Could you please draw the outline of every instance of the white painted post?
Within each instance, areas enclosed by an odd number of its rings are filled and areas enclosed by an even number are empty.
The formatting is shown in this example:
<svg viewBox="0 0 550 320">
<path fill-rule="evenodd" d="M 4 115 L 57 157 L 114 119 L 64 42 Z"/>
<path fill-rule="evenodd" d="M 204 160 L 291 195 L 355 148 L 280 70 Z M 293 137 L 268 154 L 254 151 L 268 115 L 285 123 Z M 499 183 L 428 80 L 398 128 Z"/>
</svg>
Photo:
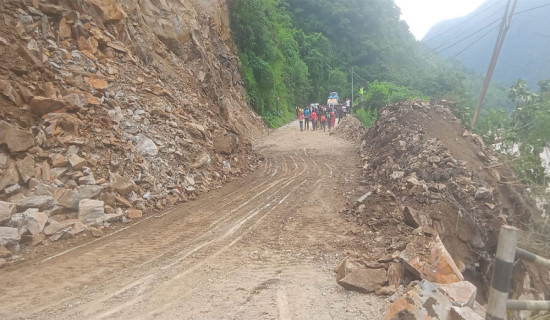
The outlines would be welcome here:
<svg viewBox="0 0 550 320">
<path fill-rule="evenodd" d="M 518 229 L 511 226 L 505 225 L 501 227 L 496 255 L 496 259 L 490 291 L 487 309 L 486 320 L 506 320 L 506 314 L 509 291 L 516 251 L 518 234 L 517 236 Z"/>
</svg>

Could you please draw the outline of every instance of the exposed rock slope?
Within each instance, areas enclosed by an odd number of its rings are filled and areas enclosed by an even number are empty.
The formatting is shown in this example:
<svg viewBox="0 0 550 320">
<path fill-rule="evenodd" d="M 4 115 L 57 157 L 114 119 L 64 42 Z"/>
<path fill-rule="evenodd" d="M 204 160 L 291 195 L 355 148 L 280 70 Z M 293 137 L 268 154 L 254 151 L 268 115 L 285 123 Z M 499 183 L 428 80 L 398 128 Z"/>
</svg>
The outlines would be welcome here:
<svg viewBox="0 0 550 320">
<path fill-rule="evenodd" d="M 124 0 L 8 0 L 0 2 L 0 58 L 0 169 L 0 242 L 14 254 L 20 254 L 20 244 L 36 244 L 82 234 L 88 229 L 95 235 L 101 235 L 97 231 L 113 222 L 139 217 L 153 209 L 159 209 L 195 197 L 197 193 L 216 188 L 224 182 L 253 169 L 255 157 L 251 154 L 250 141 L 266 132 L 262 120 L 247 107 L 239 71 L 240 66 L 230 35 L 226 1 Z"/>
</svg>

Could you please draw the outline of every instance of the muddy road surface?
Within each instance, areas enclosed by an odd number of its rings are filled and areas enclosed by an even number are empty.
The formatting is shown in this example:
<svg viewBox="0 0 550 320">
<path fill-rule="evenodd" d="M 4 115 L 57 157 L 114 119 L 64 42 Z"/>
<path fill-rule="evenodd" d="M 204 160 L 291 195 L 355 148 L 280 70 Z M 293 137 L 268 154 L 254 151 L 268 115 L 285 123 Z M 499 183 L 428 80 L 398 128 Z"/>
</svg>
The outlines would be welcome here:
<svg viewBox="0 0 550 320">
<path fill-rule="evenodd" d="M 47 253 L 31 255 L 25 262 L 0 270 L 0 319 L 319 319 L 383 319 L 386 301 L 375 296 L 346 291 L 337 284 L 332 270 L 345 255 L 358 248 L 357 232 L 349 232 L 358 227 L 345 221 L 340 213 L 346 202 L 360 197 L 357 187 L 359 158 L 355 145 L 323 132 L 299 132 L 297 122 L 275 131 L 254 147 L 266 158 L 254 173 L 164 213 L 149 216 L 96 240 L 90 239 L 72 248 L 44 249 Z"/>
</svg>

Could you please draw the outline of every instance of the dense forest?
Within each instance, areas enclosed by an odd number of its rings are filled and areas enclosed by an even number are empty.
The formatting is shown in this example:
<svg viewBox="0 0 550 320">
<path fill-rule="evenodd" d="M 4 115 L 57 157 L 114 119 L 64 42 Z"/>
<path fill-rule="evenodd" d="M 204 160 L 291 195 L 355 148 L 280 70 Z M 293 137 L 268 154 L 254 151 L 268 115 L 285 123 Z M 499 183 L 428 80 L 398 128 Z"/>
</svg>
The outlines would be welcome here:
<svg viewBox="0 0 550 320">
<path fill-rule="evenodd" d="M 248 102 L 272 128 L 279 126 L 294 118 L 294 106 L 326 101 L 328 93 L 337 90 L 342 98 L 351 97 L 353 89 L 355 96 L 353 112 L 368 127 L 376 118 L 378 110 L 389 103 L 415 97 L 430 99 L 449 99 L 456 102 L 455 113 L 469 125 L 484 77 L 454 60 L 447 60 L 425 44 L 415 40 L 404 21 L 400 20 L 400 10 L 391 0 L 233 0 L 230 5 L 233 37 L 238 47 Z M 540 153 L 550 139 L 550 134 L 547 124 L 550 118 L 550 84 L 542 81 L 538 93 L 529 91 L 525 81 L 518 81 L 511 90 L 496 82 L 491 85 L 487 94 L 480 124 L 475 128 L 488 142 L 500 144 L 502 152 L 515 158 L 514 163 L 523 182 L 541 184 L 548 182 L 540 161 Z M 366 87 L 366 92 L 361 103 L 357 93 L 360 87 Z"/>
<path fill-rule="evenodd" d="M 368 83 L 375 81 L 391 85 L 388 90 L 401 92 L 400 98 L 411 96 L 428 96 L 433 98 L 450 97 L 462 99 L 467 91 L 464 74 L 456 70 L 448 63 L 414 39 L 405 22 L 400 20 L 400 10 L 392 1 L 382 0 L 275 0 L 234 0 L 231 5 L 232 29 L 243 67 L 243 76 L 250 104 L 273 126 L 280 125 L 292 115 L 288 110 L 297 104 L 308 104 L 314 102 L 323 102 L 330 91 L 338 91 L 342 97 L 351 97 L 351 79 L 353 66 L 355 91 L 362 87 L 369 87 Z"/>
</svg>

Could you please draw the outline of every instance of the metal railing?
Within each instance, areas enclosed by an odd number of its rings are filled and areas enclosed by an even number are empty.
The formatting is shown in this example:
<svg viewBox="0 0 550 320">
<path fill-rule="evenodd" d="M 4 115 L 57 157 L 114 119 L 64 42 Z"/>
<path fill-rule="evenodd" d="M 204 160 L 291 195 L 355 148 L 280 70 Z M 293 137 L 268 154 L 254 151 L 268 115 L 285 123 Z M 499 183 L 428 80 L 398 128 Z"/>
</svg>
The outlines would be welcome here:
<svg viewBox="0 0 550 320">
<path fill-rule="evenodd" d="M 544 258 L 517 247 L 519 229 L 506 225 L 501 227 L 497 249 L 495 266 L 489 294 L 489 298 L 487 307 L 486 320 L 505 320 L 507 310 L 550 311 L 550 301 L 538 300 L 508 300 L 514 262 L 516 258 L 531 262 L 546 268 L 550 270 L 550 260 Z"/>
</svg>

